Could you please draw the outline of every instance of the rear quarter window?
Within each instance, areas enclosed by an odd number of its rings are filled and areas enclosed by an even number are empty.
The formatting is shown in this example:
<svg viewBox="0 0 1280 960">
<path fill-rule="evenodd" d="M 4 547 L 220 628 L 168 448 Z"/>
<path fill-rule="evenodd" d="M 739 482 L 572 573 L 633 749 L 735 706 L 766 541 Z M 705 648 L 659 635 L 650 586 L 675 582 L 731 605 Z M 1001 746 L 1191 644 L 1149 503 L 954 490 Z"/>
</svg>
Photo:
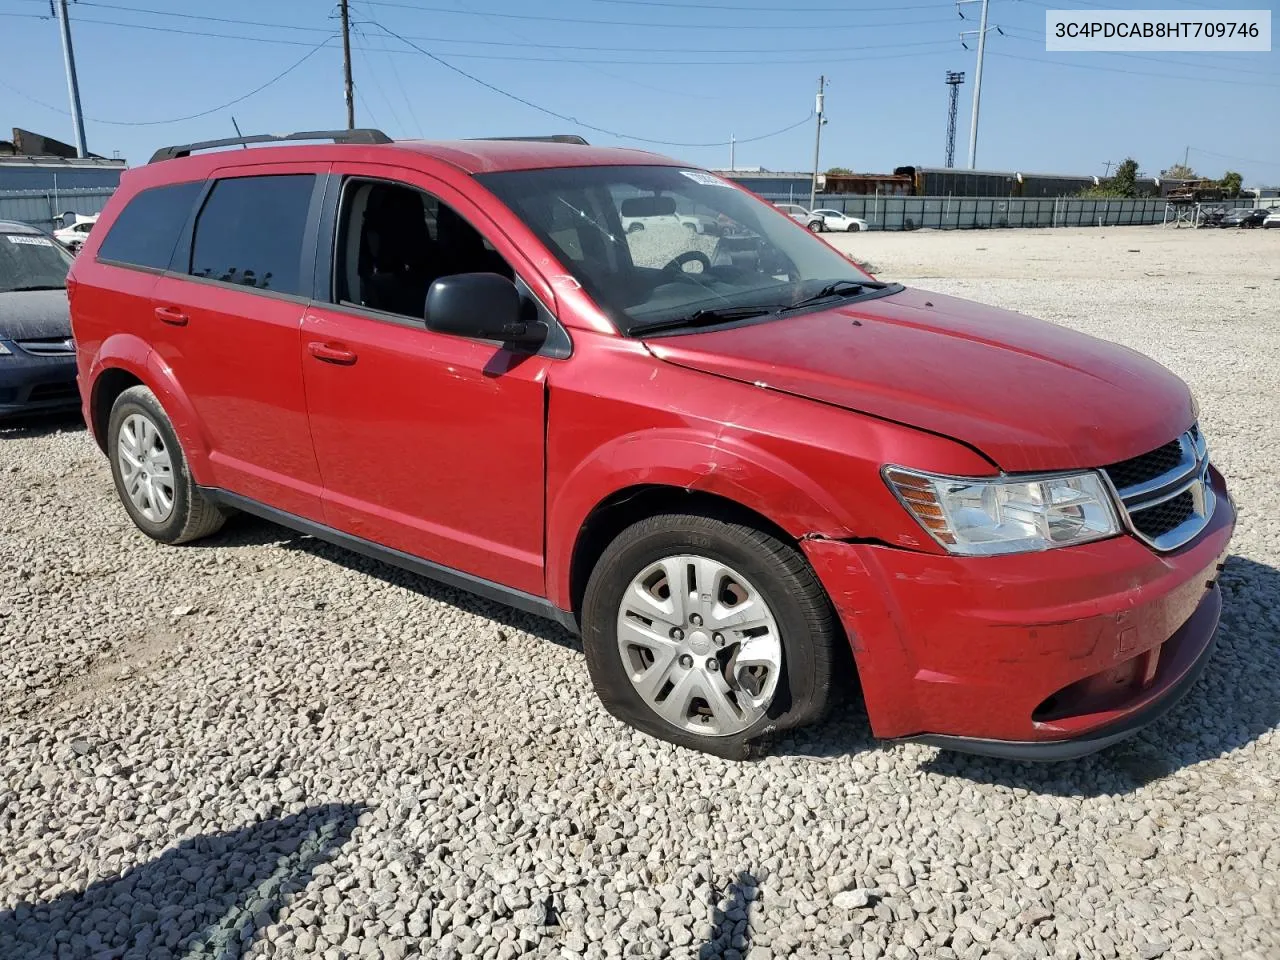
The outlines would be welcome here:
<svg viewBox="0 0 1280 960">
<path fill-rule="evenodd" d="M 202 186 L 199 181 L 150 188 L 142 191 L 127 203 L 103 240 L 97 255 L 99 259 L 125 264 L 163 270 L 168 268 L 177 242 L 189 216 L 192 207 Z"/>
<path fill-rule="evenodd" d="M 301 268 L 307 220 L 315 184 L 314 174 L 229 178 L 216 181 L 196 222 L 193 241 L 190 275 L 285 294 L 302 294 L 302 277 L 310 273 Z"/>
</svg>

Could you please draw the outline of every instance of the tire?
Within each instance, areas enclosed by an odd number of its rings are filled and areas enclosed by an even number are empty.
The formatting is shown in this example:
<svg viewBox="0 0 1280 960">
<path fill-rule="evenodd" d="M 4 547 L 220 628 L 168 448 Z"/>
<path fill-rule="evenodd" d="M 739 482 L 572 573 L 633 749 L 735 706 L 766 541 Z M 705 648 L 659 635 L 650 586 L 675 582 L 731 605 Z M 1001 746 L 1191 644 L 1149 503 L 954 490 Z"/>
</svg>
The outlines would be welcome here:
<svg viewBox="0 0 1280 960">
<path fill-rule="evenodd" d="M 137 527 L 154 540 L 168 544 L 186 543 L 212 534 L 224 525 L 227 515 L 219 507 L 204 497 L 195 484 L 179 441 L 169 419 L 152 391 L 143 386 L 136 386 L 122 392 L 112 406 L 107 429 L 107 450 L 114 482 L 122 504 Z M 131 460 L 151 468 L 126 475 Z M 137 502 L 129 490 L 146 489 L 149 479 L 150 493 L 141 493 L 142 503 Z M 167 460 L 168 473 L 162 471 Z"/>
<path fill-rule="evenodd" d="M 823 222 L 819 220 L 809 222 L 808 229 L 815 234 L 823 232 L 824 227 Z"/>
<path fill-rule="evenodd" d="M 626 529 L 604 550 L 589 578 L 582 609 L 582 639 L 589 672 L 599 699 L 612 715 L 654 737 L 729 759 L 746 759 L 766 752 L 775 732 L 809 724 L 823 717 L 831 700 L 843 636 L 825 591 L 800 551 L 764 531 L 712 515 L 667 514 L 647 518 Z M 635 589 L 639 579 L 663 566 L 700 571 L 726 571 L 720 586 L 765 606 L 744 608 L 764 613 L 776 629 L 748 638 L 777 650 L 775 670 L 739 664 L 747 643 L 727 621 L 722 633 L 715 632 L 706 595 L 692 589 L 688 609 L 708 611 L 707 624 L 692 614 L 683 621 L 688 633 L 670 641 L 680 630 L 666 631 L 669 620 L 638 621 L 640 630 L 623 630 L 635 609 L 653 611 L 654 594 L 637 605 Z M 717 712 L 695 693 L 721 683 L 732 695 L 720 694 L 718 702 L 732 709 Z M 637 682 L 667 693 L 668 716 L 663 716 L 638 688 Z M 753 706 L 737 671 L 749 673 L 761 701 Z M 644 646 L 653 646 L 666 661 L 645 662 Z M 719 594 L 710 606 L 723 611 L 726 594 Z M 641 637 L 641 646 L 625 648 L 634 637 Z"/>
<path fill-rule="evenodd" d="M 627 229 L 627 233 L 631 234 L 640 232 L 645 230 L 644 224 L 636 222 L 630 225 Z"/>
<path fill-rule="evenodd" d="M 847 229 L 847 232 L 861 232 L 862 228 L 859 224 L 855 223 L 851 223 Z"/>
</svg>

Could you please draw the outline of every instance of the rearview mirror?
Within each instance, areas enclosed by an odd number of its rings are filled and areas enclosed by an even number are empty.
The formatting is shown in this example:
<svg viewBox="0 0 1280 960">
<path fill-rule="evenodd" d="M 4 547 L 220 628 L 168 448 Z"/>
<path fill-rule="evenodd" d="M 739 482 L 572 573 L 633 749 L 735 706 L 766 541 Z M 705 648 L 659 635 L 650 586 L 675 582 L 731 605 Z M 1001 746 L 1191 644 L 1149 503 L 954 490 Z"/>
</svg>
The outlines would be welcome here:
<svg viewBox="0 0 1280 960">
<path fill-rule="evenodd" d="M 665 196 L 647 196 L 629 198 L 623 201 L 620 206 L 621 215 L 628 218 L 638 218 L 664 216 L 670 216 L 676 214 L 676 202 L 674 198 Z"/>
<path fill-rule="evenodd" d="M 526 317 L 520 294 L 513 282 L 494 273 L 467 273 L 442 277 L 431 284 L 427 294 L 424 313 L 427 328 L 434 332 L 479 339 L 497 340 L 507 344 L 538 346 L 547 338 L 547 328 L 536 316 Z"/>
</svg>

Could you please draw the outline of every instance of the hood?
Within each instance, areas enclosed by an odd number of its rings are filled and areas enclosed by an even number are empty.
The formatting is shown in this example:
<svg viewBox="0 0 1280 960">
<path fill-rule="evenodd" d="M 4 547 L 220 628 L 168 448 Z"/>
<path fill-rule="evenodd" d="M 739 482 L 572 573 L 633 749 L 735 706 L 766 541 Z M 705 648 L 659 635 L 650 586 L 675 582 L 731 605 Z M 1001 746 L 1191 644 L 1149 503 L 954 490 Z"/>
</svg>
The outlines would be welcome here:
<svg viewBox="0 0 1280 960">
<path fill-rule="evenodd" d="M 767 387 L 948 436 L 978 449 L 1006 472 L 1023 472 L 1105 466 L 1150 451 L 1184 432 L 1195 419 L 1187 385 L 1156 362 L 1127 348 L 1019 314 L 937 294 L 907 289 L 901 293 L 817 312 L 719 331 L 653 339 L 647 345 L 658 358 L 681 366 Z"/>
<path fill-rule="evenodd" d="M 67 295 L 65 290 L 0 292 L 0 339 L 29 339 L 72 336 Z"/>
</svg>

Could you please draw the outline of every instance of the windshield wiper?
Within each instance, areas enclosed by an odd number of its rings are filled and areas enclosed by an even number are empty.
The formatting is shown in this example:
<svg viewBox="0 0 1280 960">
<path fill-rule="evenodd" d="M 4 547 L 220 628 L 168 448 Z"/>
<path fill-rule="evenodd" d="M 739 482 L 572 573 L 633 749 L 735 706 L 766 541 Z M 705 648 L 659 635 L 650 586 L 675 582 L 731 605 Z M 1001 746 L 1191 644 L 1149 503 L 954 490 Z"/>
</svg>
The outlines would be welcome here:
<svg viewBox="0 0 1280 960">
<path fill-rule="evenodd" d="M 844 297 L 855 296 L 867 289 L 877 290 L 882 289 L 887 285 L 876 281 L 863 281 L 837 280 L 826 285 L 816 293 L 793 303 L 784 308 L 784 312 L 806 307 L 834 297 Z"/>
<path fill-rule="evenodd" d="M 26 292 L 56 290 L 66 290 L 65 285 L 29 285 L 10 288 L 8 292 Z"/>
<path fill-rule="evenodd" d="M 709 326 L 721 323 L 747 319 L 778 312 L 785 306 L 774 304 L 700 309 L 689 315 L 633 325 L 628 330 L 628 334 L 633 336 L 665 330 L 687 327 Z"/>
</svg>

